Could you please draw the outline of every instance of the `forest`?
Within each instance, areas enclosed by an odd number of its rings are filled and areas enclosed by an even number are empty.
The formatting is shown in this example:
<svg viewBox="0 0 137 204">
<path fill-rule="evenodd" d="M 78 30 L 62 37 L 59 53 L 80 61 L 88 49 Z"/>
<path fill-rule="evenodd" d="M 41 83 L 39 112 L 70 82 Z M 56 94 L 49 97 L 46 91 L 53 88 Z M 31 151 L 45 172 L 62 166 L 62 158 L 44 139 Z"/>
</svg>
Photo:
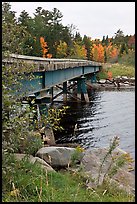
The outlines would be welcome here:
<svg viewBox="0 0 137 204">
<path fill-rule="evenodd" d="M 108 62 L 111 63 L 121 62 L 125 62 L 125 60 L 130 64 L 134 64 L 135 44 L 135 34 L 131 36 L 125 35 L 121 29 L 118 29 L 111 39 L 108 35 L 102 36 L 102 40 L 98 39 L 92 40 L 92 32 L 90 36 L 84 35 L 84 37 L 81 36 L 80 32 L 77 31 L 76 26 L 72 24 L 65 26 L 62 23 L 63 16 L 61 12 L 56 7 L 51 11 L 43 9 L 41 6 L 35 9 L 34 17 L 31 17 L 24 9 L 17 18 L 14 11 L 11 11 L 11 7 L 9 3 L 3 3 L 2 8 L 2 13 L 3 17 L 2 21 L 3 31 L 3 39 L 8 38 L 6 39 L 7 43 L 6 47 L 3 47 L 3 50 L 9 48 L 8 44 L 8 40 L 10 43 L 11 39 L 7 36 L 11 32 L 10 27 L 18 30 L 20 32 L 14 32 L 16 40 L 16 46 L 18 42 L 21 50 L 16 49 L 15 45 L 10 47 L 12 48 L 12 53 L 16 53 L 31 56 L 35 56 L 49 58 L 67 58 L 84 59 L 96 61 L 104 63 Z M 8 32 L 5 37 L 5 35 L 8 30 Z"/>
</svg>

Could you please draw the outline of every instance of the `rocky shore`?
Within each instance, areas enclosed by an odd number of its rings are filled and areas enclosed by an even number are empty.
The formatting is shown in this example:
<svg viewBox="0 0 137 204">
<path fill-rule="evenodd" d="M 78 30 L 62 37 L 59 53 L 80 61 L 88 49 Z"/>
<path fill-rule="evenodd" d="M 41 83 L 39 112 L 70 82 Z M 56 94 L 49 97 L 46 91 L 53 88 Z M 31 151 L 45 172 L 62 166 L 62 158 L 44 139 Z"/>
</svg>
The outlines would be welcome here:
<svg viewBox="0 0 137 204">
<path fill-rule="evenodd" d="M 110 79 L 101 79 L 96 81 L 98 82 L 94 83 L 90 83 L 89 80 L 87 84 L 88 88 L 89 89 L 93 89 L 91 88 L 98 90 L 126 90 L 124 89 L 129 90 L 134 90 L 135 88 L 135 78 L 133 77 L 129 78 L 131 77 L 123 76 L 118 76 L 118 77 Z"/>
<path fill-rule="evenodd" d="M 112 155 L 106 153 L 110 150 L 107 148 L 94 148 L 89 150 L 79 151 L 80 147 L 75 147 L 49 146 L 45 146 L 38 150 L 35 156 L 23 154 L 14 154 L 17 160 L 21 160 L 26 157 L 32 164 L 37 163 L 43 169 L 43 173 L 49 171 L 58 171 L 61 169 L 66 169 L 73 172 L 81 171 L 81 172 L 85 178 L 86 182 L 85 184 L 87 188 L 95 188 L 103 183 L 105 178 L 109 179 L 109 183 L 115 185 L 121 189 L 121 188 L 130 194 L 135 194 L 135 179 L 134 168 L 134 164 L 133 160 L 128 153 L 118 148 L 116 148 Z M 75 166 L 74 164 L 74 160 L 75 158 Z"/>
</svg>

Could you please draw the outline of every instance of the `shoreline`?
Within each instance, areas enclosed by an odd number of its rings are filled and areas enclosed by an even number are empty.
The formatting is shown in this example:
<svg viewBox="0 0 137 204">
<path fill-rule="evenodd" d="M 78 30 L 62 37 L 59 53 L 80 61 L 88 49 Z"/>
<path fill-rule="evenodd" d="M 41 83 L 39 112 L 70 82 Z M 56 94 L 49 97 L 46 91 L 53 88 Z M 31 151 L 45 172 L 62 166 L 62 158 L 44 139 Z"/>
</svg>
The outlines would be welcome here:
<svg viewBox="0 0 137 204">
<path fill-rule="evenodd" d="M 88 82 L 87 84 L 86 82 L 88 90 L 92 90 L 92 89 L 100 91 L 108 90 L 109 92 L 109 90 L 114 91 L 118 90 L 119 91 L 135 91 L 135 85 L 131 85 L 125 84 L 120 85 L 120 87 L 115 86 L 114 84 L 100 83 L 98 82 L 94 83 Z"/>
</svg>

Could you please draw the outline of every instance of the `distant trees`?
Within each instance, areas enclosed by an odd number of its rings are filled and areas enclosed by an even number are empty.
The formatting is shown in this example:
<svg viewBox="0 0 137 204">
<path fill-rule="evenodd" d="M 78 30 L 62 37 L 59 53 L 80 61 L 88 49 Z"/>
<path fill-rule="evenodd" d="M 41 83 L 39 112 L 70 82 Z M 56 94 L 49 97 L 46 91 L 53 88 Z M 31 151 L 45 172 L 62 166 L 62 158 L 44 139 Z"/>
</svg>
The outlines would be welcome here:
<svg viewBox="0 0 137 204">
<path fill-rule="evenodd" d="M 2 20 L 8 23 L 9 21 L 13 27 L 15 24 L 19 31 L 15 33 L 16 39 L 17 41 L 22 38 L 20 44 L 22 49 L 22 54 L 33 56 L 38 56 L 60 58 L 78 58 L 98 61 L 103 63 L 110 62 L 118 62 L 121 57 L 122 60 L 122 56 L 125 55 L 131 54 L 131 49 L 134 54 L 135 48 L 135 36 L 125 36 L 122 30 L 119 28 L 112 38 L 109 38 L 108 35 L 103 36 L 102 40 L 98 39 L 92 40 L 92 32 L 90 37 L 86 36 L 82 37 L 78 31 L 75 32 L 75 25 L 64 26 L 62 23 L 63 14 L 56 8 L 51 11 L 43 9 L 42 7 L 37 7 L 35 10 L 34 17 L 30 17 L 28 13 L 24 9 L 16 20 L 15 16 L 15 12 L 11 11 L 9 13 L 10 3 L 3 3 L 4 8 L 2 12 L 8 15 Z M 7 33 L 9 32 L 8 29 L 11 27 L 7 27 Z M 14 48 L 15 44 L 14 45 L 9 44 Z M 6 39 L 8 43 L 10 39 Z M 7 43 L 6 47 L 10 45 Z M 24 30 L 21 32 L 22 28 Z M 23 34 L 24 36 L 22 39 Z M 4 48 L 7 49 L 7 47 Z"/>
</svg>

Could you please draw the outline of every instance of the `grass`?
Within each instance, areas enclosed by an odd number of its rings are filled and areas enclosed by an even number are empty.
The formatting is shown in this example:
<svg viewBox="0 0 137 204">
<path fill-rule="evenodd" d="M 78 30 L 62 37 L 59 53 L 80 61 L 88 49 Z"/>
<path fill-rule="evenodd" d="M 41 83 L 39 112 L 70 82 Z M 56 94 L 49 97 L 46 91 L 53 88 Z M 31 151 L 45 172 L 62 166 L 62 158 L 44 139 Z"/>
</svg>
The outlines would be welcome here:
<svg viewBox="0 0 137 204">
<path fill-rule="evenodd" d="M 113 186 L 105 183 L 101 186 L 96 189 L 87 189 L 85 184 L 86 180 L 79 172 L 76 173 L 66 170 L 55 172 L 50 172 L 46 173 L 38 164 L 32 164 L 28 162 L 27 158 L 21 161 L 15 161 L 14 157 L 9 157 L 8 163 L 9 161 L 8 169 L 5 169 L 6 172 L 3 175 L 2 191 L 3 191 L 2 201 L 5 202 L 64 202 L 130 202 L 134 201 L 134 197 L 128 194 L 121 190 L 118 190 L 116 186 Z"/>
<path fill-rule="evenodd" d="M 105 64 L 101 72 L 98 73 L 98 74 L 99 79 L 106 79 L 107 77 L 107 73 L 108 71 L 112 72 L 112 77 L 114 78 L 118 76 L 124 76 L 131 77 L 135 77 L 135 67 L 131 65 L 128 65 L 116 63 L 117 64 L 110 64 L 112 65 Z"/>
</svg>

